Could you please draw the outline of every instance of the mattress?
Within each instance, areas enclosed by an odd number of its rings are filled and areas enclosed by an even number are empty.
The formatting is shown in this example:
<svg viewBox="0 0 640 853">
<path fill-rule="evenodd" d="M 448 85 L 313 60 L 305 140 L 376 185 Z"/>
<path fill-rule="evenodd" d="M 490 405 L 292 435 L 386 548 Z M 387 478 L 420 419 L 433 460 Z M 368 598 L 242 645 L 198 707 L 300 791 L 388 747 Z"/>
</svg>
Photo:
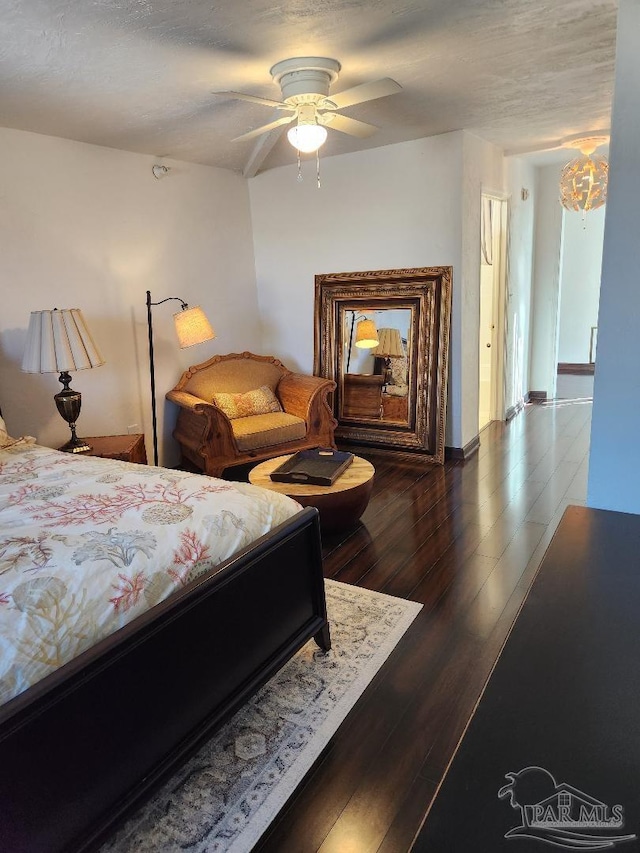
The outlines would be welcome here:
<svg viewBox="0 0 640 853">
<path fill-rule="evenodd" d="M 0 703 L 4 703 L 138 616 L 202 573 L 219 564 L 301 510 L 299 504 L 287 496 L 248 485 L 167 469 L 63 453 L 36 445 L 20 444 L 0 449 Z"/>
</svg>

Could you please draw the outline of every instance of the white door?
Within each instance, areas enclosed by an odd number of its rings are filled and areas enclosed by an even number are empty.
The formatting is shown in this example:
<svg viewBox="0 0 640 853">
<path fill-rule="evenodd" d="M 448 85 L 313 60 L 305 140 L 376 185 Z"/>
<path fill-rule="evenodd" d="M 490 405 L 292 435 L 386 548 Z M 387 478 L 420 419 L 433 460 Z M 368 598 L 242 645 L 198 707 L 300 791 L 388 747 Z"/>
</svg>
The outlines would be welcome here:
<svg viewBox="0 0 640 853">
<path fill-rule="evenodd" d="M 504 355 L 503 340 L 506 248 L 506 200 L 482 194 L 482 218 L 479 338 L 479 403 L 478 420 L 479 432 L 492 420 L 503 418 L 503 363 Z"/>
</svg>

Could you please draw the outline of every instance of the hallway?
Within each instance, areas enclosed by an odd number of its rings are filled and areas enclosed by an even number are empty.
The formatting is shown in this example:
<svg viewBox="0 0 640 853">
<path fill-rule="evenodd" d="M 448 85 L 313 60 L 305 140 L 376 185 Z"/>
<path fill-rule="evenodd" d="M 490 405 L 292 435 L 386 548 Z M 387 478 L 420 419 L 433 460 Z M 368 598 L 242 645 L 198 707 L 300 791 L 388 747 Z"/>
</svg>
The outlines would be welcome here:
<svg viewBox="0 0 640 853">
<path fill-rule="evenodd" d="M 531 405 L 509 423 L 494 422 L 483 432 L 480 452 L 464 465 L 451 462 L 440 468 L 378 452 L 358 451 L 376 466 L 374 493 L 359 528 L 324 538 L 325 576 L 424 603 L 423 611 L 322 754 L 256 849 L 263 852 L 398 853 L 408 851 L 514 620 L 566 505 L 585 502 L 591 405 L 583 400 Z"/>
</svg>

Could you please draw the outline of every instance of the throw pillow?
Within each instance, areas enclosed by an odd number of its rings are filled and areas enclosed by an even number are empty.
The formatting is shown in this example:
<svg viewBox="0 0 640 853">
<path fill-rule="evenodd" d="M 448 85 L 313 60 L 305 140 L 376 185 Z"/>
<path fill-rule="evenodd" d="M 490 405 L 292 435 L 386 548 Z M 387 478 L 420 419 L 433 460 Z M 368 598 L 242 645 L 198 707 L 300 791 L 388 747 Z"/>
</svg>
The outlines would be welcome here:
<svg viewBox="0 0 640 853">
<path fill-rule="evenodd" d="M 213 395 L 213 401 L 224 413 L 230 419 L 284 411 L 273 392 L 268 386 L 264 385 L 259 388 L 243 393 L 217 393 Z"/>
<path fill-rule="evenodd" d="M 25 436 L 15 439 L 8 435 L 5 423 L 1 415 L 0 416 L 0 448 L 6 448 L 21 444 L 35 444 L 36 440 L 34 437 L 29 436 Z"/>
<path fill-rule="evenodd" d="M 2 417 L 0 415 L 0 447 L 7 446 L 14 443 L 14 439 L 10 438 L 8 435 L 5 423 Z"/>
</svg>

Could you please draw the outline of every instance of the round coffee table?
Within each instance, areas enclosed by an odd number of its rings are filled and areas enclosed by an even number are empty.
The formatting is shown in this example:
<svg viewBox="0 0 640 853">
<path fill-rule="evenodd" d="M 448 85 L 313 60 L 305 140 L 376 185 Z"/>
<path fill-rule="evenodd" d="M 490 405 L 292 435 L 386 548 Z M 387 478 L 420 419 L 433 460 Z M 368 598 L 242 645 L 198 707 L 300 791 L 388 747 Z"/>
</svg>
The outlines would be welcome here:
<svg viewBox="0 0 640 853">
<path fill-rule="evenodd" d="M 276 468 L 290 458 L 290 454 L 274 458 L 257 465 L 249 473 L 249 482 L 255 485 L 290 496 L 304 506 L 313 506 L 319 510 L 321 524 L 324 529 L 343 529 L 354 525 L 367 507 L 372 490 L 375 469 L 368 461 L 355 455 L 352 463 L 340 477 L 330 486 L 310 485 L 276 482 L 272 481 L 269 475 Z"/>
</svg>

